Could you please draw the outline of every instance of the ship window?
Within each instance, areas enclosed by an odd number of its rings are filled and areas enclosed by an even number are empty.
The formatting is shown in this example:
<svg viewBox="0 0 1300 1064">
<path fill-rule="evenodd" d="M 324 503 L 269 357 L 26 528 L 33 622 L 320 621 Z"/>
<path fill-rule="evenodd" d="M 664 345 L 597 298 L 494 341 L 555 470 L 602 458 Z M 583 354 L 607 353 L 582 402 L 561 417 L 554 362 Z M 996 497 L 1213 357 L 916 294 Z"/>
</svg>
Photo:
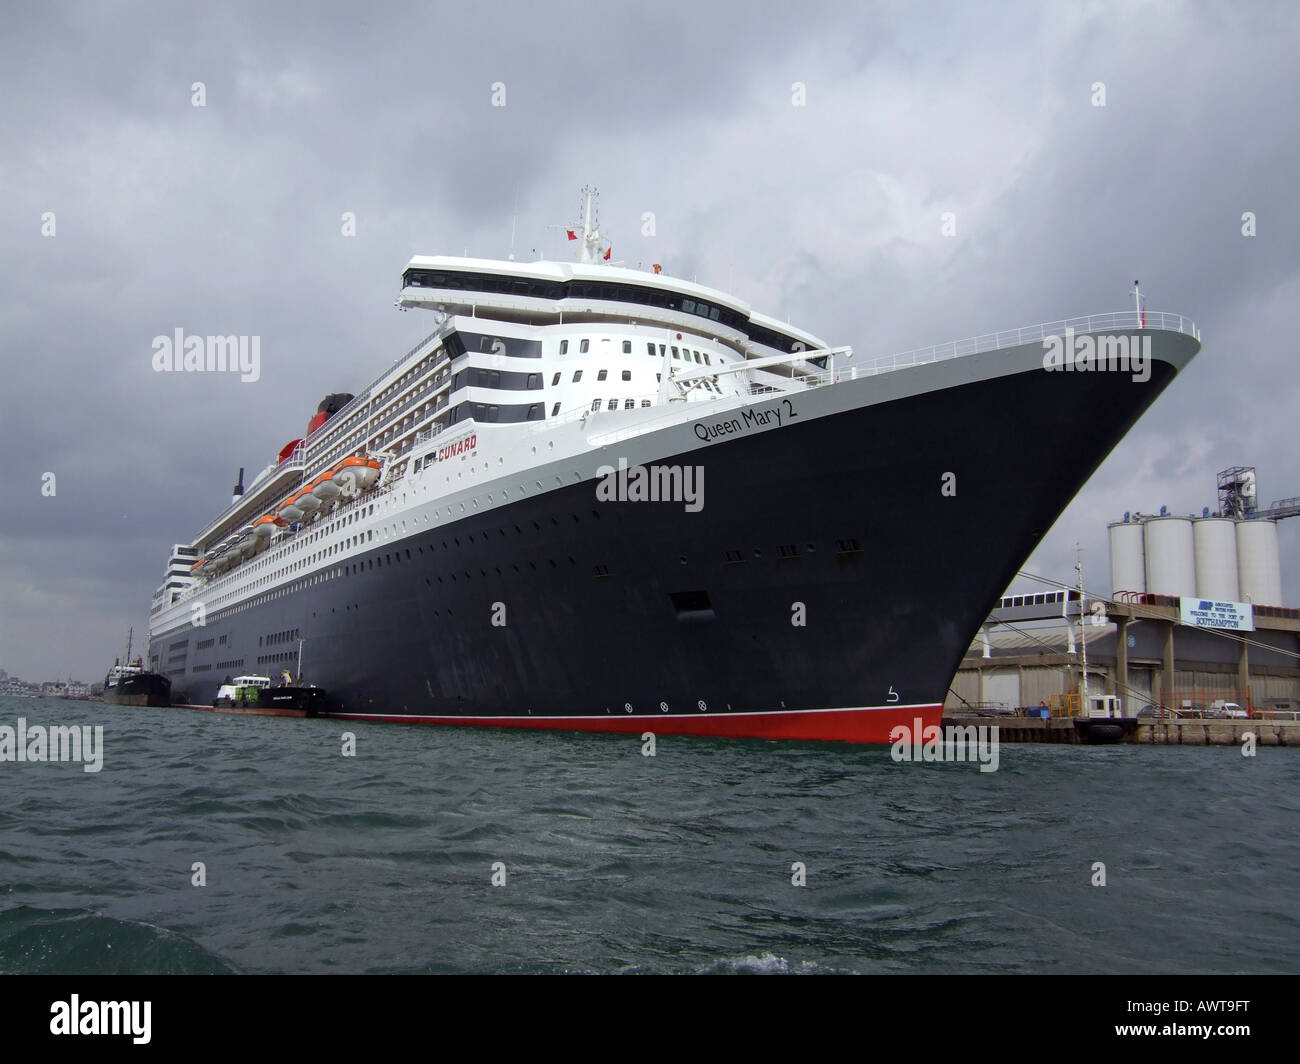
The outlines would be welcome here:
<svg viewBox="0 0 1300 1064">
<path fill-rule="evenodd" d="M 582 369 L 574 372 L 572 380 L 573 383 L 577 383 L 581 381 L 583 373 Z"/>
<path fill-rule="evenodd" d="M 711 365 L 711 361 L 709 353 L 705 351 L 704 356 L 705 364 Z"/>
<path fill-rule="evenodd" d="M 693 352 L 694 357 L 694 361 L 698 364 L 702 363 L 700 352 L 697 350 Z"/>
<path fill-rule="evenodd" d="M 671 349 L 672 353 L 672 357 L 675 359 L 680 359 L 679 349 L 674 345 Z"/>
<path fill-rule="evenodd" d="M 601 408 L 602 400 L 598 398 L 592 401 L 591 408 L 592 411 L 599 411 Z"/>
<path fill-rule="evenodd" d="M 624 409 L 629 409 L 627 410 L 635 409 L 635 399 L 627 399 L 624 405 Z"/>
<path fill-rule="evenodd" d="M 597 381 L 603 381 L 607 379 L 607 370 L 603 369 L 598 372 Z"/>
<path fill-rule="evenodd" d="M 560 408 L 561 403 L 555 402 L 550 416 L 554 417 L 558 415 Z"/>
<path fill-rule="evenodd" d="M 632 344 L 630 340 L 624 340 L 622 347 L 623 353 L 630 354 L 632 349 Z"/>
<path fill-rule="evenodd" d="M 589 345 L 590 341 L 587 339 L 583 339 L 580 343 L 580 353 L 588 353 L 589 349 Z"/>
<path fill-rule="evenodd" d="M 641 402 L 641 406 L 644 408 L 650 407 L 652 405 L 651 401 L 647 399 L 643 399 Z"/>
<path fill-rule="evenodd" d="M 681 309 L 685 312 L 694 312 L 695 308 L 695 302 L 689 299 L 683 298 L 681 302 Z"/>
<path fill-rule="evenodd" d="M 648 354 L 652 357 L 656 356 L 655 355 L 655 346 L 652 342 L 648 342 L 647 345 Z"/>
<path fill-rule="evenodd" d="M 555 386 L 559 384 L 561 375 L 558 371 L 553 375 L 552 386 Z"/>
<path fill-rule="evenodd" d="M 611 411 L 618 409 L 618 399 L 611 399 L 608 401 L 608 405 L 607 409 Z"/>
<path fill-rule="evenodd" d="M 631 381 L 631 370 L 623 370 L 622 373 L 622 381 Z"/>
<path fill-rule="evenodd" d="M 529 404 L 526 417 L 528 421 L 543 420 L 543 406 L 539 403 Z"/>
<path fill-rule="evenodd" d="M 562 355 L 567 354 L 569 341 L 566 339 L 561 341 L 559 353 Z"/>
</svg>

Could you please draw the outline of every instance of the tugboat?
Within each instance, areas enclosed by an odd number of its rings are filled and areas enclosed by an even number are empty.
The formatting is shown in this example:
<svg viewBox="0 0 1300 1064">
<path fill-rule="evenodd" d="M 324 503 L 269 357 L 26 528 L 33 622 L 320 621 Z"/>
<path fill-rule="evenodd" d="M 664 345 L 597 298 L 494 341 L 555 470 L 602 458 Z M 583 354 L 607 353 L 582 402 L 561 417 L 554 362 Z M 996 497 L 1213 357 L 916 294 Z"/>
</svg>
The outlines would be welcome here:
<svg viewBox="0 0 1300 1064">
<path fill-rule="evenodd" d="M 1135 731 L 1139 722 L 1136 717 L 1124 717 L 1121 698 L 1113 695 L 1097 695 L 1091 696 L 1082 716 L 1075 719 L 1074 724 L 1082 742 L 1092 744 L 1115 743 L 1123 741 Z"/>
<path fill-rule="evenodd" d="M 112 704 L 165 708 L 171 705 L 171 681 L 167 676 L 144 669 L 142 658 L 138 656 L 132 664 L 130 658 L 133 628 L 129 631 L 125 665 L 119 658 L 105 677 L 103 701 Z"/>
<path fill-rule="evenodd" d="M 303 685 L 295 683 L 290 673 L 285 669 L 278 684 L 273 684 L 269 677 L 256 675 L 243 675 L 235 677 L 222 684 L 212 704 L 214 709 L 237 713 L 307 717 L 316 716 L 325 709 L 325 690 L 312 684 Z"/>
</svg>

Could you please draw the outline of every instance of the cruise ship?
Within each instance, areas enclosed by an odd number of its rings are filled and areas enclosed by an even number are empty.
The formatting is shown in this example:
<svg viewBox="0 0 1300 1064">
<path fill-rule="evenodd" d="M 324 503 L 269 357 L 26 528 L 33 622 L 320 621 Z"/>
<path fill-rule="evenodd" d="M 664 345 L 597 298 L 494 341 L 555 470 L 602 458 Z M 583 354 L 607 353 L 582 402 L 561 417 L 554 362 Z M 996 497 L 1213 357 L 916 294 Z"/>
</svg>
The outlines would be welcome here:
<svg viewBox="0 0 1300 1064">
<path fill-rule="evenodd" d="M 1095 469 L 1200 347 L 1199 331 L 1186 317 L 1134 309 L 1036 325 L 899 355 L 867 358 L 751 309 L 745 301 L 659 270 L 615 266 L 587 194 L 572 262 L 413 257 L 402 274 L 399 306 L 429 315 L 429 334 L 356 394 L 332 393 L 271 462 L 188 542 L 174 546 L 151 612 L 149 666 L 171 678 L 174 704 L 210 705 L 220 684 L 235 673 L 288 673 L 325 689 L 328 715 L 340 718 L 583 731 L 887 742 L 896 725 L 935 725 L 962 652 L 1019 567 Z M 1148 356 L 1139 373 L 1114 362 L 1119 340 Z M 1078 364 L 1048 364 L 1064 343 Z"/>
</svg>

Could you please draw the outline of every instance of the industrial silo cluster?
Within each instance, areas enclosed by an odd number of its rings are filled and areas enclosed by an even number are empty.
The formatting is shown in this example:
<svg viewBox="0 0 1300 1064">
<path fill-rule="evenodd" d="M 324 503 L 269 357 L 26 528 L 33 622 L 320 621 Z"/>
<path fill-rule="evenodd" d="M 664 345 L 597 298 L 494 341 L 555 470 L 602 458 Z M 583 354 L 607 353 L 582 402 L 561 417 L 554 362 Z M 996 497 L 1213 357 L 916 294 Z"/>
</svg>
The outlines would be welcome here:
<svg viewBox="0 0 1300 1064">
<path fill-rule="evenodd" d="M 1238 518 L 1218 516 L 1174 516 L 1163 513 L 1159 515 L 1126 514 L 1124 521 L 1109 524 L 1112 591 L 1197 598 L 1275 606 L 1283 605 L 1277 521 L 1264 518 Z"/>
</svg>

